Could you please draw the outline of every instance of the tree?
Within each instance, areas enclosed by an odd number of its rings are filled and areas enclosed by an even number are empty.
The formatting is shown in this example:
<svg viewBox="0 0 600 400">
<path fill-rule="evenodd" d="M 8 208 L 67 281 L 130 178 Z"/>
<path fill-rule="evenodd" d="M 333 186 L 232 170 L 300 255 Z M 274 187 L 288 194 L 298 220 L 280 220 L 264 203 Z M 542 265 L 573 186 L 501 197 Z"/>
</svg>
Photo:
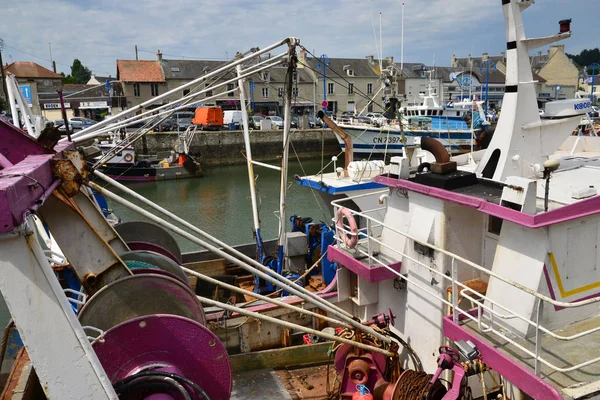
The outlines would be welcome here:
<svg viewBox="0 0 600 400">
<path fill-rule="evenodd" d="M 594 49 L 585 49 L 581 51 L 578 55 L 566 54 L 570 58 L 582 68 L 588 65 L 595 63 L 600 63 L 600 51 L 599 47 Z"/>
<path fill-rule="evenodd" d="M 63 78 L 63 84 L 70 84 L 74 83 L 83 84 L 87 83 L 91 77 L 91 71 L 80 62 L 82 61 L 75 59 L 71 67 L 71 74 Z M 62 75 L 64 76 L 64 72 Z"/>
</svg>

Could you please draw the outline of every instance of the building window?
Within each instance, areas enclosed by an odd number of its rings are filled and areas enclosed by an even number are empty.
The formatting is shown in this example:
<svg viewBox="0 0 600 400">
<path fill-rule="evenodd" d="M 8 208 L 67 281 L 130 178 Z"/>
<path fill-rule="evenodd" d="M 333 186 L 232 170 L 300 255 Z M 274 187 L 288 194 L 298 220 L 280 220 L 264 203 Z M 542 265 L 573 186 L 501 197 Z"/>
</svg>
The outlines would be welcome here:
<svg viewBox="0 0 600 400">
<path fill-rule="evenodd" d="M 230 91 L 235 89 L 235 85 L 233 83 L 229 83 L 228 85 L 227 83 L 227 91 Z M 228 95 L 229 97 L 233 97 L 235 93 L 233 92 L 229 92 Z"/>
<path fill-rule="evenodd" d="M 262 88 L 262 97 L 266 99 L 269 97 L 269 88 L 265 87 L 266 88 Z"/>
<path fill-rule="evenodd" d="M 328 92 L 326 93 L 330 94 L 334 94 L 334 83 L 328 83 Z"/>
<path fill-rule="evenodd" d="M 374 108 L 373 106 L 373 102 L 369 102 L 367 109 L 368 112 L 373 112 Z"/>
<path fill-rule="evenodd" d="M 152 83 L 150 84 L 151 90 L 151 95 L 154 96 L 158 96 L 158 84 L 156 83 Z"/>
<path fill-rule="evenodd" d="M 353 101 L 348 101 L 347 104 L 347 111 L 351 112 L 355 112 L 355 102 Z"/>
<path fill-rule="evenodd" d="M 354 83 L 349 83 L 348 88 L 348 94 L 353 94 L 354 92 Z"/>
<path fill-rule="evenodd" d="M 295 98 L 297 98 L 299 94 L 299 89 L 296 87 L 292 89 L 292 96 Z"/>
<path fill-rule="evenodd" d="M 367 94 L 372 94 L 373 92 L 373 84 L 371 83 L 367 83 Z"/>
<path fill-rule="evenodd" d="M 278 91 L 278 97 L 282 98 L 284 93 L 284 89 L 283 88 L 279 88 L 277 89 Z"/>
<path fill-rule="evenodd" d="M 138 83 L 134 83 L 133 86 L 134 93 L 134 97 L 140 97 L 140 84 Z"/>
<path fill-rule="evenodd" d="M 207 96 L 205 97 L 209 97 L 213 96 L 213 92 L 212 90 L 208 90 L 205 95 Z M 205 88 L 208 88 L 210 85 L 209 84 L 205 84 Z"/>
<path fill-rule="evenodd" d="M 411 95 L 412 93 L 412 86 L 409 85 L 408 90 L 408 94 Z"/>
<path fill-rule="evenodd" d="M 296 70 L 294 73 L 293 71 L 293 83 L 296 83 L 298 80 L 298 74 Z"/>
<path fill-rule="evenodd" d="M 190 92 L 190 89 L 184 89 L 183 92 L 183 96 L 187 96 Z"/>
</svg>

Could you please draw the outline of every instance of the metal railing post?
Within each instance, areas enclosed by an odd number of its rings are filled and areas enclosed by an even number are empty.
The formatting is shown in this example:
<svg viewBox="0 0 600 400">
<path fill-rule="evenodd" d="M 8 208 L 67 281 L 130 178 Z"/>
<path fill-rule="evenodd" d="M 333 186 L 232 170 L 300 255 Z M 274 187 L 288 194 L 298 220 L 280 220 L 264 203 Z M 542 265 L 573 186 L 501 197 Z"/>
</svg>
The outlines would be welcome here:
<svg viewBox="0 0 600 400">
<path fill-rule="evenodd" d="M 371 241 L 370 230 L 371 232 L 370 225 L 370 219 L 367 219 L 367 248 L 369 264 L 369 267 L 372 268 L 372 259 L 373 255 L 371 249 Z"/>
<path fill-rule="evenodd" d="M 541 373 L 540 368 L 540 354 L 542 343 L 542 337 L 540 329 L 540 321 L 543 316 L 543 301 L 540 299 L 538 299 L 536 318 L 535 346 L 535 375 L 539 377 Z"/>
<path fill-rule="evenodd" d="M 453 257 L 451 263 L 452 297 L 452 303 L 453 321 L 458 324 L 459 318 L 457 311 L 458 303 L 458 297 L 457 274 L 457 270 L 456 261 Z"/>
</svg>

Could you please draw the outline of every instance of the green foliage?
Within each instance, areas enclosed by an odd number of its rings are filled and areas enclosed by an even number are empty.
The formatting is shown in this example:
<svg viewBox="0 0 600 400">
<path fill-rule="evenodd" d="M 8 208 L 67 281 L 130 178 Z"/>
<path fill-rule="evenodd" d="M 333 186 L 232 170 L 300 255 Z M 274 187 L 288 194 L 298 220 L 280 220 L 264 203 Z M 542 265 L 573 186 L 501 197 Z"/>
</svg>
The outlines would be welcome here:
<svg viewBox="0 0 600 400">
<path fill-rule="evenodd" d="M 568 54 L 566 55 L 570 58 L 582 68 L 593 63 L 600 63 L 600 48 L 595 48 L 593 49 L 585 49 L 577 55 Z"/>
<path fill-rule="evenodd" d="M 75 59 L 71 67 L 71 74 L 63 78 L 63 84 L 84 84 L 88 82 L 91 77 L 91 71 L 80 62 L 82 61 Z M 64 73 L 61 74 L 64 76 Z"/>
</svg>

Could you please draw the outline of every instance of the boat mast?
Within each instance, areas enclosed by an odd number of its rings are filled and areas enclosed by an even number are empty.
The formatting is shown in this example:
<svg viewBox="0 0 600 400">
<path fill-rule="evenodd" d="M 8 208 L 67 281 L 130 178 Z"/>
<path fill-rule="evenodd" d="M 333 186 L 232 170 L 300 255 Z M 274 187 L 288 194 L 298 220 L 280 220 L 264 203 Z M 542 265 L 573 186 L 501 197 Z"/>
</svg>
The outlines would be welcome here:
<svg viewBox="0 0 600 400">
<path fill-rule="evenodd" d="M 287 189 L 289 148 L 291 121 L 292 92 L 293 80 L 293 75 L 296 70 L 297 59 L 296 54 L 296 48 L 297 41 L 292 38 L 288 44 L 289 48 L 288 57 L 288 65 L 286 75 L 284 95 L 284 113 L 283 136 L 283 154 L 281 166 L 280 197 L 279 227 L 278 246 L 278 255 L 277 272 L 281 275 L 284 265 L 284 250 L 286 238 L 285 229 L 287 220 L 286 213 L 286 203 Z"/>
<path fill-rule="evenodd" d="M 263 262 L 264 250 L 262 246 L 262 240 L 260 228 L 260 223 L 258 209 L 254 174 L 253 169 L 253 163 L 250 143 L 248 117 L 246 106 L 246 101 L 244 89 L 245 78 L 241 78 L 242 74 L 242 67 L 239 63 L 236 68 L 238 79 L 238 84 L 240 101 L 242 116 L 243 133 L 245 148 L 249 181 L 251 198 L 251 202 L 253 217 L 253 222 L 256 239 L 259 262 Z"/>
</svg>

